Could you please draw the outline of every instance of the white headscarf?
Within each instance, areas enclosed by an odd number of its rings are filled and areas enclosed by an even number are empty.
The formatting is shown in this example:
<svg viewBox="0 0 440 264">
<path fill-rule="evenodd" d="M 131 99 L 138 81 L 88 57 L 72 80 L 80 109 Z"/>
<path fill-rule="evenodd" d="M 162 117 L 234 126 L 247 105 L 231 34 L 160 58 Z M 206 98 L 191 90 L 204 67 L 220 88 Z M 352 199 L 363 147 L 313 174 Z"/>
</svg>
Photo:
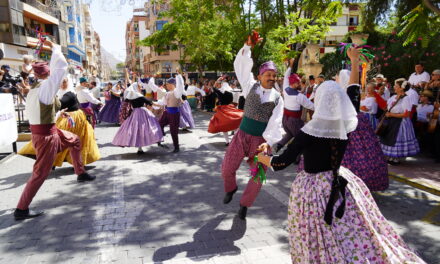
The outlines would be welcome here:
<svg viewBox="0 0 440 264">
<path fill-rule="evenodd" d="M 348 69 L 344 69 L 340 71 L 338 75 L 338 83 L 344 91 L 346 91 L 348 86 L 349 86 L 350 76 L 351 71 L 347 70 Z"/>
<path fill-rule="evenodd" d="M 227 82 L 223 82 L 220 89 L 218 90 L 222 93 L 226 92 L 224 91 L 232 92 L 232 89 Z"/>
<path fill-rule="evenodd" d="M 130 90 L 127 89 L 124 93 L 124 99 L 131 100 L 132 100 L 136 99 L 140 97 L 143 97 L 143 95 L 134 89 L 130 89 Z"/>
<path fill-rule="evenodd" d="M 347 134 L 355 130 L 358 122 L 357 113 L 346 92 L 334 81 L 325 81 L 320 86 L 316 93 L 314 101 L 315 109 L 312 120 L 305 125 L 301 130 L 305 133 L 320 138 L 332 138 L 344 140 L 347 140 Z"/>
<path fill-rule="evenodd" d="M 71 92 L 75 94 L 76 94 L 75 89 L 74 91 L 73 85 L 71 81 L 71 80 L 67 77 L 64 78 L 67 79 L 68 85 L 66 89 L 64 90 L 60 88 L 57 93 L 57 96 L 60 100 L 67 92 Z"/>
</svg>

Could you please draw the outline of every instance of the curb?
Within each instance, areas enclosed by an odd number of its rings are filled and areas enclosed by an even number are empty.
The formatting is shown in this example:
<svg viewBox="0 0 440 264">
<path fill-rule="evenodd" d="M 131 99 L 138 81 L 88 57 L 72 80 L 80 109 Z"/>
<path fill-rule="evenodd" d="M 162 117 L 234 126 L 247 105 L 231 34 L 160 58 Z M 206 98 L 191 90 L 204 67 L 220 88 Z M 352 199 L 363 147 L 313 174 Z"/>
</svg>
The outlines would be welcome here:
<svg viewBox="0 0 440 264">
<path fill-rule="evenodd" d="M 398 181 L 416 188 L 427 192 L 437 196 L 440 196 L 440 188 L 429 185 L 431 184 L 417 182 L 416 180 L 408 178 L 401 174 L 398 174 L 389 172 L 388 175 L 391 179 Z"/>
</svg>

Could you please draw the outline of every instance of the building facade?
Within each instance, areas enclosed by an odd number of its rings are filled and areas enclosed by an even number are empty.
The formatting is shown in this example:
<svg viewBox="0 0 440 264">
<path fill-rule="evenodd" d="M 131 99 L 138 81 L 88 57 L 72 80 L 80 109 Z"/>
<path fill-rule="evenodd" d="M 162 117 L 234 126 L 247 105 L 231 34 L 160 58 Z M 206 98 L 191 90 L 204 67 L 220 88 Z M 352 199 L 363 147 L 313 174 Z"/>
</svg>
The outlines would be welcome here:
<svg viewBox="0 0 440 264">
<path fill-rule="evenodd" d="M 144 37 L 146 34 L 146 29 L 144 28 L 140 29 L 140 25 L 144 25 L 147 18 L 143 8 L 133 9 L 133 16 L 130 21 L 127 22 L 126 27 L 126 59 L 125 64 L 133 71 L 144 73 L 143 54 L 146 50 L 138 46 L 136 42 L 140 40 L 141 30 Z"/>
</svg>

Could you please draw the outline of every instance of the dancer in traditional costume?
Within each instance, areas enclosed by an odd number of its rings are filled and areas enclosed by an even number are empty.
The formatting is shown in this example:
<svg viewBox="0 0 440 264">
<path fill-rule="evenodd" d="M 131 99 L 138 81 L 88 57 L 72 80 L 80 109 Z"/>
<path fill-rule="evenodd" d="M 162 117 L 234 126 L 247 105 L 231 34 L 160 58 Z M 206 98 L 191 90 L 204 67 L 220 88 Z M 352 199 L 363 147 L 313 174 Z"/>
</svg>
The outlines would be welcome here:
<svg viewBox="0 0 440 264">
<path fill-rule="evenodd" d="M 144 154 L 142 147 L 151 145 L 159 142 L 162 140 L 163 136 L 162 130 L 157 120 L 152 112 L 148 109 L 153 105 L 152 101 L 143 96 L 138 90 L 127 90 L 124 97 L 132 104 L 133 110 L 130 116 L 126 119 L 117 132 L 112 142 L 115 145 L 125 147 L 138 147 L 138 154 Z"/>
<path fill-rule="evenodd" d="M 180 112 L 179 107 L 181 103 L 181 99 L 184 89 L 184 81 L 182 75 L 178 74 L 175 78 L 171 78 L 167 80 L 166 88 L 168 91 L 163 99 L 163 103 L 166 107 L 166 108 L 159 121 L 163 133 L 164 135 L 164 127 L 168 125 L 170 126 L 170 131 L 173 142 L 174 148 L 173 152 L 176 153 L 180 151 L 179 144 L 178 132 L 180 120 Z"/>
<path fill-rule="evenodd" d="M 104 122 L 116 124 L 119 124 L 119 116 L 121 108 L 121 82 L 118 82 L 117 84 L 112 87 L 109 91 L 110 95 L 110 100 L 106 101 L 106 103 L 99 114 L 99 120 Z"/>
<path fill-rule="evenodd" d="M 350 49 L 347 53 L 351 62 L 352 67 L 352 71 L 345 70 L 341 70 L 335 79 L 338 83 L 347 93 L 355 109 L 358 113 L 358 125 L 355 131 L 350 134 L 347 148 L 342 162 L 342 166 L 346 167 L 364 181 L 371 191 L 382 191 L 388 188 L 389 184 L 388 169 L 385 156 L 381 148 L 380 143 L 371 126 L 368 118 L 362 113 L 360 113 L 360 102 L 359 67 L 359 51 L 356 49 Z"/>
<path fill-rule="evenodd" d="M 217 133 L 222 132 L 225 139 L 226 145 L 227 147 L 230 143 L 228 132 L 230 131 L 234 131 L 239 128 L 241 122 L 243 117 L 243 110 L 237 109 L 233 104 L 233 93 L 232 89 L 225 80 L 221 77 L 216 81 L 214 91 L 216 94 L 218 100 L 218 104 L 216 108 L 216 113 L 212 117 L 209 124 L 208 129 L 208 133 Z"/>
<path fill-rule="evenodd" d="M 224 181 L 224 189 L 226 193 L 223 202 L 226 204 L 232 200 L 234 194 L 238 189 L 236 181 L 236 172 L 240 166 L 243 158 L 248 157 L 248 163 L 251 168 L 255 168 L 254 157 L 257 153 L 257 147 L 263 143 L 272 146 L 281 140 L 282 136 L 282 121 L 284 105 L 281 95 L 274 88 L 277 72 L 275 64 L 271 61 L 263 63 L 259 69 L 258 81 L 255 80 L 252 74 L 253 62 L 251 56 L 251 49 L 252 41 L 250 35 L 244 46 L 238 53 L 234 62 L 234 68 L 239 82 L 246 98 L 243 118 L 238 131 L 234 136 L 226 152 L 222 165 L 222 177 Z M 252 177 L 248 182 L 240 201 L 240 208 L 238 213 L 239 219 L 245 219 L 248 207 L 252 206 L 262 186 L 262 182 L 255 182 Z"/>
<path fill-rule="evenodd" d="M 98 120 L 99 111 L 103 105 L 100 97 L 101 92 L 100 87 L 99 85 L 98 87 L 96 81 L 92 81 L 91 83 L 90 81 L 90 91 L 94 98 L 101 102 L 100 104 L 93 104 L 92 102 L 91 106 L 94 112 L 95 120 Z M 100 84 L 99 82 L 98 84 Z"/>
<path fill-rule="evenodd" d="M 73 91 L 69 91 L 69 82 L 67 78 L 65 78 L 62 83 L 60 91 L 56 95 L 61 96 L 60 101 L 61 105 L 61 109 L 65 109 L 70 118 L 65 118 L 59 117 L 56 121 L 56 128 L 71 132 L 79 137 L 81 144 L 81 155 L 83 164 L 86 165 L 94 162 L 100 159 L 100 153 L 96 142 L 93 128 L 86 118 L 84 111 L 80 109 L 79 103 L 75 94 Z M 70 154 L 70 149 L 65 149 L 64 151 L 57 153 L 53 166 L 61 167 L 64 161 L 74 164 Z M 18 154 L 34 158 L 36 156 L 32 141 L 29 141 L 18 153 Z"/>
<path fill-rule="evenodd" d="M 314 105 L 304 94 L 300 93 L 300 86 L 301 78 L 296 74 L 291 74 L 291 70 L 293 66 L 294 59 L 290 59 L 290 64 L 288 68 L 285 73 L 284 78 L 283 84 L 284 90 L 283 96 L 284 100 L 284 112 L 282 124 L 284 129 L 286 133 L 283 137 L 281 141 L 277 143 L 276 148 L 278 151 L 293 138 L 297 135 L 304 124 L 304 122 L 301 118 L 302 114 L 302 107 L 310 110 L 314 110 Z"/>
<path fill-rule="evenodd" d="M 381 213 L 366 185 L 352 172 L 344 167 L 340 166 L 341 161 L 348 143 L 347 134 L 355 130 L 357 126 L 357 113 L 343 89 L 335 81 L 325 81 L 317 91 L 315 99 L 315 110 L 312 120 L 305 125 L 283 153 L 278 156 L 269 157 L 262 152 L 258 155 L 258 161 L 272 168 L 276 171 L 284 169 L 296 160 L 300 153 L 304 154 L 305 169 L 298 174 L 292 184 L 288 209 L 288 225 L 291 259 L 294 264 L 333 263 L 426 263 L 410 249 L 387 221 Z M 266 150 L 261 146 L 260 151 Z"/>
<path fill-rule="evenodd" d="M 373 83 L 368 83 L 366 87 L 367 91 L 365 97 L 361 100 L 360 105 L 360 110 L 369 120 L 370 124 L 374 131 L 377 127 L 377 120 L 376 116 L 378 108 L 378 105 L 375 98 L 375 84 Z"/>
<path fill-rule="evenodd" d="M 154 77 L 150 77 L 147 85 L 149 86 L 152 91 L 156 94 L 156 97 L 157 101 L 162 102 L 167 92 L 165 88 L 164 87 L 163 81 L 159 80 L 158 83 L 158 85 L 155 84 L 155 79 Z M 151 111 L 155 115 L 157 119 L 160 119 L 164 111 L 164 107 L 154 106 L 153 107 Z"/>
<path fill-rule="evenodd" d="M 80 84 L 76 89 L 76 95 L 80 104 L 81 111 L 82 110 L 83 110 L 88 120 L 92 126 L 94 128 L 96 124 L 95 113 L 92 107 L 92 104 L 98 105 L 102 105 L 102 103 L 97 99 L 93 96 L 89 89 L 89 86 L 87 78 L 81 76 L 80 80 Z"/>
<path fill-rule="evenodd" d="M 180 118 L 179 127 L 184 130 L 192 129 L 195 128 L 195 124 L 194 119 L 192 113 L 191 107 L 188 101 L 184 90 L 184 94 L 182 96 L 182 102 L 179 108 L 180 112 Z"/>
<path fill-rule="evenodd" d="M 61 51 L 61 48 L 50 41 L 46 40 L 44 44 L 52 48 L 52 54 L 50 66 L 44 62 L 34 63 L 33 67 L 36 79 L 27 97 L 26 114 L 28 118 L 32 135 L 32 141 L 36 151 L 36 160 L 33 168 L 33 172 L 22 193 L 20 199 L 14 212 L 14 219 L 19 220 L 40 216 L 44 212 L 35 212 L 29 210 L 29 206 L 39 189 L 46 179 L 51 169 L 57 153 L 69 147 L 71 157 L 73 161 L 75 172 L 78 176 L 77 181 L 89 181 L 96 178 L 86 173 L 81 157 L 79 137 L 69 132 L 58 129 L 55 125 L 55 111 L 60 107 L 59 102 L 56 98 L 56 94 L 67 71 L 68 64 Z"/>
<path fill-rule="evenodd" d="M 188 83 L 188 85 L 186 91 L 186 93 L 187 99 L 191 108 L 191 110 L 196 110 L 197 108 L 197 101 L 196 94 L 197 92 L 201 94 L 202 96 L 206 96 L 205 92 L 201 89 L 196 86 L 195 81 L 191 84 Z M 189 80 L 186 81 L 189 82 Z"/>
<path fill-rule="evenodd" d="M 388 157 L 388 162 L 393 165 L 399 164 L 401 159 L 418 154 L 420 150 L 419 146 L 410 117 L 412 112 L 413 104 L 412 98 L 405 93 L 409 88 L 409 84 L 404 78 L 396 79 L 394 88 L 396 95 L 392 96 L 388 101 L 388 111 L 386 114 L 388 121 L 388 125 L 384 135 L 380 137 L 381 146 L 384 154 Z"/>
</svg>

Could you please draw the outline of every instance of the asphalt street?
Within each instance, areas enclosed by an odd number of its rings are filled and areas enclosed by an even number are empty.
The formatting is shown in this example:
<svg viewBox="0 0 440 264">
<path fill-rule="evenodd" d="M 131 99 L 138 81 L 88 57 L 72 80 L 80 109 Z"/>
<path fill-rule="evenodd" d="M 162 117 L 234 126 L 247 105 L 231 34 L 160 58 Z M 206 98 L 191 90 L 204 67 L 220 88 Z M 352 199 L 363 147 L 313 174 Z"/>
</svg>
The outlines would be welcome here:
<svg viewBox="0 0 440 264">
<path fill-rule="evenodd" d="M 87 166 L 89 173 L 98 176 L 94 182 L 77 183 L 72 167 L 68 163 L 52 172 L 34 199 L 31 207 L 45 210 L 46 214 L 39 218 L 18 222 L 13 219 L 12 213 L 32 169 L 33 160 L 22 156 L 12 156 L 0 163 L 0 263 L 177 263 L 268 263 L 272 264 L 290 263 L 287 234 L 287 205 L 290 188 L 297 168 L 293 165 L 280 173 L 268 172 L 268 181 L 264 186 L 253 207 L 248 210 L 247 222 L 235 217 L 239 207 L 239 200 L 248 178 L 248 170 L 244 162 L 238 174 L 239 190 L 230 204 L 224 205 L 222 201 L 224 195 L 220 169 L 226 147 L 222 135 L 206 133 L 210 114 L 198 112 L 194 114 L 197 128 L 189 132 L 180 132 L 181 152 L 176 154 L 170 153 L 172 149 L 171 138 L 168 132 L 165 140 L 170 150 L 154 146 L 144 148 L 145 154 L 136 155 L 137 148 L 122 148 L 111 145 L 111 141 L 118 128 L 112 125 L 101 124 L 96 127 L 96 134 L 102 159 Z M 373 194 L 382 212 L 408 244 L 417 251 L 427 263 L 440 264 L 440 197 L 433 195 L 392 180 L 389 190 Z"/>
</svg>

